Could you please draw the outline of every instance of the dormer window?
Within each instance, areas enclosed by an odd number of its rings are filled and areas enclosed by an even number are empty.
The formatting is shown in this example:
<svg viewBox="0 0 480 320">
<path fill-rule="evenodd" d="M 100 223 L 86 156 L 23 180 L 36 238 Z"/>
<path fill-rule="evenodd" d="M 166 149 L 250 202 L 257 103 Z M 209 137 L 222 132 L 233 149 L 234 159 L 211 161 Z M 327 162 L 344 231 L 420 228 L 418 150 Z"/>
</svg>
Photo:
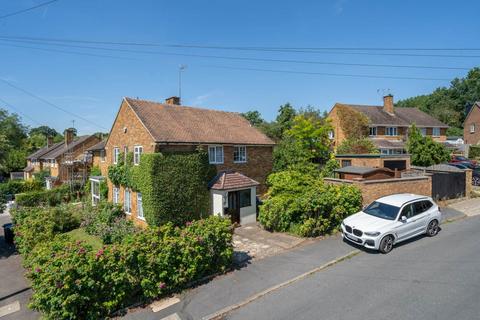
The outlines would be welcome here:
<svg viewBox="0 0 480 320">
<path fill-rule="evenodd" d="M 370 127 L 369 130 L 369 136 L 377 136 L 377 127 Z"/>
<path fill-rule="evenodd" d="M 433 128 L 432 132 L 432 136 L 437 137 L 441 136 L 440 135 L 440 128 Z"/>
<path fill-rule="evenodd" d="M 471 124 L 470 127 L 470 133 L 475 133 L 475 124 Z"/>
<path fill-rule="evenodd" d="M 384 134 L 387 136 L 398 136 L 398 128 L 396 127 L 386 127 L 385 130 L 386 133 Z"/>
</svg>

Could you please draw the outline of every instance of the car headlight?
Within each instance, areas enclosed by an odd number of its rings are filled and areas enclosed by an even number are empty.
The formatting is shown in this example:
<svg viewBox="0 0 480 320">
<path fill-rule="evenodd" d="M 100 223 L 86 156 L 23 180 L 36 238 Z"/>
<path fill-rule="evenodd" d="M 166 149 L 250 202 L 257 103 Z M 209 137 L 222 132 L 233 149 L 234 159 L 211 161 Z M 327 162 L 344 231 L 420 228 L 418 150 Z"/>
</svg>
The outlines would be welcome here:
<svg viewBox="0 0 480 320">
<path fill-rule="evenodd" d="M 365 232 L 364 234 L 368 236 L 374 237 L 380 235 L 380 232 Z"/>
</svg>

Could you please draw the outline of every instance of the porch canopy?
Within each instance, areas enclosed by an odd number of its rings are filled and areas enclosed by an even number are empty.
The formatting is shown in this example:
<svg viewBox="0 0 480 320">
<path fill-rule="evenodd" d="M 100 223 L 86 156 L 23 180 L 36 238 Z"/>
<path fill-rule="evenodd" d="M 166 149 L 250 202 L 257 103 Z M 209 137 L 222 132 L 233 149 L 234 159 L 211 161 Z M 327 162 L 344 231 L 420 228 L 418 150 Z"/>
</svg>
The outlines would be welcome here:
<svg viewBox="0 0 480 320">
<path fill-rule="evenodd" d="M 216 177 L 209 183 L 209 188 L 215 190 L 231 190 L 247 188 L 258 186 L 260 183 L 238 172 L 234 171 L 223 171 L 218 173 Z"/>
</svg>

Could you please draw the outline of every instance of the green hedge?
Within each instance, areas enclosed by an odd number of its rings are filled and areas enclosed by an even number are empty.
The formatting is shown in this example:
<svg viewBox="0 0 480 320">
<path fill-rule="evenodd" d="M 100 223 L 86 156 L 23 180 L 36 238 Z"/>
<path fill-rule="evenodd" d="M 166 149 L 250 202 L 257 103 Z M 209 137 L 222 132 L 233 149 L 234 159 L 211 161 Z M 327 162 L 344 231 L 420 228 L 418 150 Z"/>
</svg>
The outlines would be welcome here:
<svg viewBox="0 0 480 320">
<path fill-rule="evenodd" d="M 314 236 L 323 235 L 336 230 L 344 218 L 360 210 L 362 203 L 361 191 L 356 187 L 349 185 L 333 185 L 327 184 L 316 174 L 290 170 L 276 173 L 269 176 L 268 180 L 269 186 L 268 197 L 260 207 L 259 221 L 267 230 L 289 232 L 302 236 Z"/>
<path fill-rule="evenodd" d="M 4 183 L 0 183 L 0 194 L 7 195 L 15 195 L 21 193 L 42 190 L 44 185 L 38 180 L 10 180 Z"/>
<path fill-rule="evenodd" d="M 62 203 L 71 201 L 73 197 L 71 193 L 68 185 L 62 185 L 62 186 L 48 190 L 33 191 L 19 194 L 16 197 L 16 201 L 17 205 L 26 207 L 47 206 L 55 206 Z"/>
<path fill-rule="evenodd" d="M 48 319 L 95 319 L 104 318 L 121 308 L 126 306 L 134 301 L 147 300 L 177 291 L 192 282 L 210 274 L 223 271 L 230 265 L 233 252 L 232 245 L 232 229 L 229 221 L 216 217 L 211 217 L 205 220 L 196 221 L 182 228 L 176 227 L 169 223 L 159 228 L 150 228 L 129 237 L 121 244 L 107 245 L 98 251 L 83 242 L 75 241 L 65 235 L 58 236 L 51 242 L 36 246 L 27 261 L 28 275 L 34 293 L 29 307 L 41 312 Z"/>
<path fill-rule="evenodd" d="M 208 183 L 212 180 L 216 173 L 215 167 L 209 164 L 207 152 L 199 151 L 190 153 L 165 153 L 142 154 L 140 166 L 133 166 L 131 152 L 127 157 L 126 164 L 122 161 L 117 165 L 109 167 L 109 178 L 114 185 L 121 185 L 142 193 L 143 207 L 145 218 L 150 226 L 158 226 L 170 222 L 180 226 L 186 222 L 208 216 L 209 210 L 209 198 Z"/>
<path fill-rule="evenodd" d="M 469 158 L 474 159 L 480 158 L 480 146 L 475 145 L 471 145 L 469 148 Z"/>
</svg>

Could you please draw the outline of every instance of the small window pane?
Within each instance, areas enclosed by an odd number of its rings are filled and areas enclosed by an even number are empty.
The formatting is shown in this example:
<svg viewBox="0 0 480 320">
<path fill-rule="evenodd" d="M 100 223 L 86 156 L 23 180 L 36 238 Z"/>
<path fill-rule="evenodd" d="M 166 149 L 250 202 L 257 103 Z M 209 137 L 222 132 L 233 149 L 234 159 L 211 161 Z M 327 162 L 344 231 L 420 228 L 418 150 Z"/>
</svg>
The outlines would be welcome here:
<svg viewBox="0 0 480 320">
<path fill-rule="evenodd" d="M 251 189 L 244 189 L 246 190 L 241 190 L 239 191 L 240 201 L 240 207 L 247 207 L 251 206 Z"/>
<path fill-rule="evenodd" d="M 137 193 L 137 214 L 139 218 L 144 218 L 143 207 L 143 202 L 142 195 L 141 193 Z"/>
<path fill-rule="evenodd" d="M 246 146 L 237 146 L 235 147 L 234 148 L 234 162 L 235 162 L 239 163 L 246 162 Z"/>
</svg>

